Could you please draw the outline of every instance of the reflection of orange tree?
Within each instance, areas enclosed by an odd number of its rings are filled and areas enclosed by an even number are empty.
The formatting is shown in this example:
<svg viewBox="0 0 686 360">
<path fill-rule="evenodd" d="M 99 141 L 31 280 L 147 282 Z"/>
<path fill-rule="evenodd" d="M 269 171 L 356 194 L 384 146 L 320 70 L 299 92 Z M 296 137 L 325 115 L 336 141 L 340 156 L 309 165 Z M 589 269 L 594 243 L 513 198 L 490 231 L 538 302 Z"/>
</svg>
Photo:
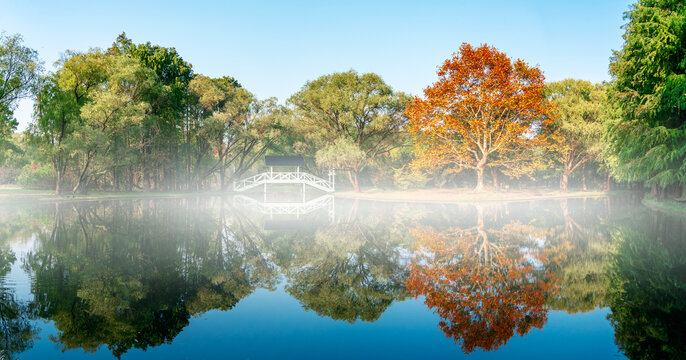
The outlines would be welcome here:
<svg viewBox="0 0 686 360">
<path fill-rule="evenodd" d="M 506 343 L 514 334 L 524 335 L 533 328 L 541 328 L 547 319 L 545 300 L 548 295 L 555 291 L 557 284 L 548 265 L 561 260 L 561 246 L 543 248 L 540 244 L 546 241 L 546 233 L 531 226 L 519 223 L 511 223 L 497 230 L 486 230 L 483 221 L 483 210 L 479 207 L 479 220 L 477 226 L 466 229 L 453 229 L 442 232 L 425 229 L 417 229 L 412 232 L 417 240 L 417 249 L 406 286 L 413 296 L 426 295 L 425 303 L 441 317 L 439 325 L 446 335 L 461 343 L 463 350 L 468 353 L 476 349 L 493 350 Z"/>
</svg>

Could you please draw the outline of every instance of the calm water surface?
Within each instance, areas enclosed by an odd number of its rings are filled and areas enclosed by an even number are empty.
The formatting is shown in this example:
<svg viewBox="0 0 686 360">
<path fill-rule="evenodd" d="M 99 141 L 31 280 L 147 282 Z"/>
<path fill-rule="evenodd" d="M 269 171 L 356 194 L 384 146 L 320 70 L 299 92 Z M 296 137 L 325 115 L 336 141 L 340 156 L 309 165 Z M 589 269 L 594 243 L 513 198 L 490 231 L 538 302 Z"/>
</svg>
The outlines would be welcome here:
<svg viewBox="0 0 686 360">
<path fill-rule="evenodd" d="M 251 359 L 270 358 L 322 359 L 383 358 L 555 359 L 683 358 L 686 350 L 686 221 L 642 207 L 637 194 L 609 198 L 471 205 L 432 205 L 346 201 L 327 196 L 307 199 L 306 203 L 269 202 L 243 197 L 195 197 L 172 199 L 45 203 L 0 204 L 0 358 L 39 359 L 161 358 L 172 359 L 221 358 Z"/>
</svg>

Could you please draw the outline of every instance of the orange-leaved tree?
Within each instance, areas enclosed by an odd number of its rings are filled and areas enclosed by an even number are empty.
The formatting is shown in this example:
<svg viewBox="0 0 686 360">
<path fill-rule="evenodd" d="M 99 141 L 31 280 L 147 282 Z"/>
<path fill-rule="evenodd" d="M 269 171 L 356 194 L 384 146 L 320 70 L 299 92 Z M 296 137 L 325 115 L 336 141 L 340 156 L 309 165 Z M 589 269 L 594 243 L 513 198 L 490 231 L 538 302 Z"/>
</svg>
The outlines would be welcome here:
<svg viewBox="0 0 686 360">
<path fill-rule="evenodd" d="M 415 139 L 415 160 L 412 165 L 418 168 L 432 168 L 450 166 L 456 171 L 473 168 L 477 175 L 476 191 L 483 190 L 483 171 L 488 167 L 497 169 L 510 176 L 520 176 L 534 170 L 538 157 L 536 149 L 542 139 L 537 133 L 547 118 L 548 104 L 542 91 L 545 87 L 544 77 L 540 69 L 528 65 L 522 60 L 513 61 L 493 47 L 485 45 L 475 48 L 465 42 L 453 57 L 445 61 L 438 71 L 438 81 L 424 90 L 425 98 L 415 97 L 405 111 L 410 121 L 408 129 Z"/>
</svg>

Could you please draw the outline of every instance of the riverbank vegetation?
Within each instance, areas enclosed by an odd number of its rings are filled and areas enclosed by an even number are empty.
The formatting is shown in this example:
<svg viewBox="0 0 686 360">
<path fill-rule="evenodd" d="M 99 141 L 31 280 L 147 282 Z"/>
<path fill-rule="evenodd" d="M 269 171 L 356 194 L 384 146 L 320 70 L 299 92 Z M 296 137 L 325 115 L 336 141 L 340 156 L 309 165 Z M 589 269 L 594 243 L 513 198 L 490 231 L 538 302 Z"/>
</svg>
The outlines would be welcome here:
<svg viewBox="0 0 686 360">
<path fill-rule="evenodd" d="M 66 51 L 51 73 L 45 70 L 37 52 L 24 45 L 20 35 L 2 35 L 0 45 L 0 183 L 18 184 L 27 188 L 52 189 L 57 195 L 97 192 L 227 191 L 232 181 L 259 170 L 264 155 L 304 155 L 311 173 L 322 174 L 335 167 L 340 190 L 385 189 L 395 191 L 424 188 L 468 188 L 501 191 L 543 189 L 608 191 L 613 187 L 651 190 L 656 199 L 686 200 L 686 36 L 686 5 L 677 1 L 656 2 L 640 0 L 627 12 L 623 47 L 615 52 L 610 63 L 611 81 L 597 85 L 578 78 L 546 83 L 543 70 L 523 59 L 512 59 L 493 46 L 463 44 L 437 70 L 438 79 L 416 96 L 396 91 L 377 74 L 349 72 L 327 74 L 307 82 L 283 104 L 277 98 L 259 99 L 229 74 L 214 79 L 201 74 L 173 48 L 132 41 L 122 32 L 108 49 L 94 48 L 86 52 Z M 34 99 L 34 119 L 25 132 L 15 132 L 18 124 L 12 113 L 21 98 Z"/>
</svg>

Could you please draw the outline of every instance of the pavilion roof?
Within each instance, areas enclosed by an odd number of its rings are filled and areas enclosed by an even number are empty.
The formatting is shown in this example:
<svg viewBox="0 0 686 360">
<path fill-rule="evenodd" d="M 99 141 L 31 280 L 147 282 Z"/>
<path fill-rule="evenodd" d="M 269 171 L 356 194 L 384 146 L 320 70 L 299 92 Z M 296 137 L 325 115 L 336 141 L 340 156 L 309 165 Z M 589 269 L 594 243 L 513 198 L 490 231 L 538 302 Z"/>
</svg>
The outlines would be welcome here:
<svg viewBox="0 0 686 360">
<path fill-rule="evenodd" d="M 307 167 L 302 156 L 265 156 L 265 166 L 292 166 Z"/>
</svg>

